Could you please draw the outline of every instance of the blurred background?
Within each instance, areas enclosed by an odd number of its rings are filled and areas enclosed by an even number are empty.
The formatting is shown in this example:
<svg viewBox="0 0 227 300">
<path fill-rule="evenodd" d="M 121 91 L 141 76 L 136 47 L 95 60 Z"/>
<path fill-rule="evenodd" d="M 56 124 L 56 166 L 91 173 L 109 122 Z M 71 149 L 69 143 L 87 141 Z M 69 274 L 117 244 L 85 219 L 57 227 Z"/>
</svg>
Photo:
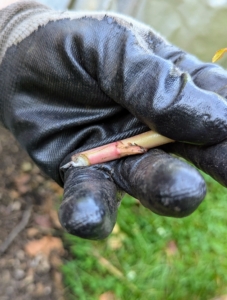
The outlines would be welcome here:
<svg viewBox="0 0 227 300">
<path fill-rule="evenodd" d="M 164 218 L 149 212 L 139 204 L 138 200 L 132 198 L 126 195 L 120 207 L 117 222 L 113 232 L 109 238 L 100 242 L 90 242 L 62 233 L 61 237 L 68 252 L 60 268 L 63 274 L 64 290 L 68 299 L 91 300 L 145 300 L 149 299 L 160 300 L 227 300 L 227 190 L 203 173 L 207 182 L 208 190 L 206 198 L 197 211 L 187 218 L 181 219 Z M 176 45 L 197 56 L 204 61 L 210 62 L 216 50 L 227 47 L 226 27 L 227 5 L 227 0 L 142 0 L 138 1 L 130 0 L 119 1 L 79 0 L 75 1 L 54 0 L 51 5 L 56 9 L 64 9 L 66 5 L 69 9 L 79 10 L 108 10 L 120 12 L 134 17 L 141 21 L 150 25 Z M 53 188 L 51 181 L 39 179 L 39 184 L 37 185 L 38 170 L 32 164 L 27 157 L 23 155 L 23 164 L 17 164 L 21 174 L 33 174 L 31 178 L 36 182 L 36 196 L 46 198 L 60 198 L 60 192 Z M 12 152 L 9 159 L 14 160 L 18 149 L 13 152 L 12 147 L 7 146 L 6 137 L 2 132 L 0 151 L 7 149 Z M 56 299 L 51 293 L 39 299 Z M 14 188 L 10 182 L 4 185 L 4 190 Z M 225 56 L 220 62 L 226 68 L 227 62 Z M 30 288 L 34 296 L 25 299 L 38 299 Z M 32 168 L 26 168 L 27 161 L 31 164 Z M 50 5 L 51 1 L 42 0 L 42 2 Z M 34 189 L 28 191 L 33 193 L 34 198 Z"/>
<path fill-rule="evenodd" d="M 107 10 L 129 15 L 145 23 L 150 25 L 178 46 L 194 54 L 207 61 L 211 61 L 211 57 L 217 48 L 225 47 L 225 33 L 227 6 L 227 0 L 201 0 L 199 1 L 193 0 L 109 0 L 39 0 L 45 4 L 50 5 L 54 8 L 60 10 L 66 7 L 73 10 Z"/>
</svg>

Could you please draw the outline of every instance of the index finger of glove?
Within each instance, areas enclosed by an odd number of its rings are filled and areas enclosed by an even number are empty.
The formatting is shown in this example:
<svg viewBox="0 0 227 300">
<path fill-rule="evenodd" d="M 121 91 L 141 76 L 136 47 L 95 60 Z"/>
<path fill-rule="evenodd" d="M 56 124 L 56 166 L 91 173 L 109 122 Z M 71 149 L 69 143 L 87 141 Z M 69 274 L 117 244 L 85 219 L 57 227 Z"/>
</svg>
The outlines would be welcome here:
<svg viewBox="0 0 227 300">
<path fill-rule="evenodd" d="M 224 140 L 227 136 L 227 104 L 225 99 L 214 93 L 205 90 L 198 87 L 187 72 L 182 71 L 172 62 L 164 57 L 161 57 L 160 53 L 157 49 L 159 43 L 163 43 L 163 39 L 150 29 L 142 26 L 138 28 L 132 24 L 123 21 L 116 17 L 106 16 L 100 21 L 92 19 L 86 19 L 87 25 L 79 26 L 80 33 L 84 38 L 83 56 L 86 70 L 94 70 L 91 75 L 96 78 L 102 90 L 111 98 L 122 106 L 126 108 L 136 117 L 150 128 L 172 139 L 197 144 L 213 144 Z M 99 51 L 97 59 L 94 60 L 95 54 L 93 49 L 97 49 L 97 42 Z M 92 34 L 88 35 L 88 26 L 96 29 Z M 99 68 L 95 68 L 98 64 Z"/>
<path fill-rule="evenodd" d="M 194 83 L 200 88 L 209 91 L 215 92 L 223 97 L 227 98 L 227 72 L 223 68 L 216 64 L 210 63 L 204 63 L 194 56 L 182 50 L 175 46 L 170 44 L 163 39 L 162 42 L 156 43 L 155 52 L 156 54 L 165 59 L 169 60 L 174 63 L 174 65 L 184 72 L 188 72 L 192 78 Z"/>
</svg>

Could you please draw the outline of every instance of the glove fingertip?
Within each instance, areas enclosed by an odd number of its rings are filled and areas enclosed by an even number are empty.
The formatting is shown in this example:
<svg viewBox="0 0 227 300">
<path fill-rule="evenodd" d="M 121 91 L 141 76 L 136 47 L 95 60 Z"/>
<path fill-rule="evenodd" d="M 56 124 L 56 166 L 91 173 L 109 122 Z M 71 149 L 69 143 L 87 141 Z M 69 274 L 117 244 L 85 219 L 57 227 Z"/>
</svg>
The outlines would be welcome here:
<svg viewBox="0 0 227 300">
<path fill-rule="evenodd" d="M 79 170 L 74 168 L 68 171 L 70 174 L 67 176 L 64 188 L 64 199 L 59 210 L 59 218 L 62 225 L 68 232 L 79 237 L 87 239 L 98 240 L 106 238 L 111 233 L 116 221 L 117 213 L 116 187 L 113 182 L 109 181 L 102 173 L 96 170 L 91 172 L 90 168 Z"/>
<path fill-rule="evenodd" d="M 186 163 L 178 159 L 171 156 L 159 149 L 153 149 L 141 156 L 127 158 L 119 163 L 115 171 L 114 177 L 119 186 L 135 198 L 139 199 L 142 204 L 153 212 L 160 215 L 178 218 L 184 217 L 190 214 L 200 205 L 206 194 L 206 185 L 204 180 L 198 171 Z"/>
<path fill-rule="evenodd" d="M 157 214 L 167 216 L 181 218 L 189 215 L 196 210 L 203 200 L 206 194 L 206 185 L 202 177 L 197 170 L 189 166 L 185 167 L 185 163 L 178 161 L 174 160 L 171 162 L 173 163 L 169 162 L 168 166 L 160 166 L 157 171 L 156 175 L 153 179 L 150 188 L 150 196 L 141 198 L 141 202 L 150 209 Z"/>
</svg>

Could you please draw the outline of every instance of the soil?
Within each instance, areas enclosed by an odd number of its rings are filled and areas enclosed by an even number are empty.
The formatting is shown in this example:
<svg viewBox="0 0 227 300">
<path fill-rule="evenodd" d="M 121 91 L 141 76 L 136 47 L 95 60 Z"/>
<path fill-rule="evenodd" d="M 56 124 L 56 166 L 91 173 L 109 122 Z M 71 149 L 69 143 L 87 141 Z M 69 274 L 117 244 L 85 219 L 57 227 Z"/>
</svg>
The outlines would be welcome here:
<svg viewBox="0 0 227 300">
<path fill-rule="evenodd" d="M 0 127 L 0 195 L 0 272 L 1 276 L 0 283 L 0 300 L 6 300 L 10 299 L 25 300 L 38 299 L 47 300 L 61 300 L 65 299 L 60 269 L 62 261 L 68 256 L 62 245 L 61 238 L 63 232 L 59 223 L 55 208 L 62 194 L 62 190 L 56 183 L 44 176 L 18 144 L 8 131 Z M 16 237 L 2 254 L 1 250 L 6 241 L 9 240 L 12 231 Z M 21 224 L 24 229 L 19 233 L 16 232 Z"/>
</svg>

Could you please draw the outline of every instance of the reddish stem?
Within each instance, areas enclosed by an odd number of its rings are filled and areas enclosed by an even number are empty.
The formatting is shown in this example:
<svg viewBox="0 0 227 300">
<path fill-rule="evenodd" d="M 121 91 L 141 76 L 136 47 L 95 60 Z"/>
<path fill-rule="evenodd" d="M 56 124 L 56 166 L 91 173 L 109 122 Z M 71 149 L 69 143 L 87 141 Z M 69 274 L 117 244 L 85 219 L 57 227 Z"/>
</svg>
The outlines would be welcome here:
<svg viewBox="0 0 227 300">
<path fill-rule="evenodd" d="M 120 158 L 126 156 L 145 153 L 148 149 L 159 146 L 166 143 L 174 142 L 174 141 L 159 134 L 153 131 L 149 131 L 120 141 L 118 141 L 108 144 L 76 154 L 71 157 L 71 162 L 70 162 L 61 168 L 66 169 L 71 166 L 78 167 L 83 166 L 87 166 L 101 163 L 106 162 Z"/>
</svg>

